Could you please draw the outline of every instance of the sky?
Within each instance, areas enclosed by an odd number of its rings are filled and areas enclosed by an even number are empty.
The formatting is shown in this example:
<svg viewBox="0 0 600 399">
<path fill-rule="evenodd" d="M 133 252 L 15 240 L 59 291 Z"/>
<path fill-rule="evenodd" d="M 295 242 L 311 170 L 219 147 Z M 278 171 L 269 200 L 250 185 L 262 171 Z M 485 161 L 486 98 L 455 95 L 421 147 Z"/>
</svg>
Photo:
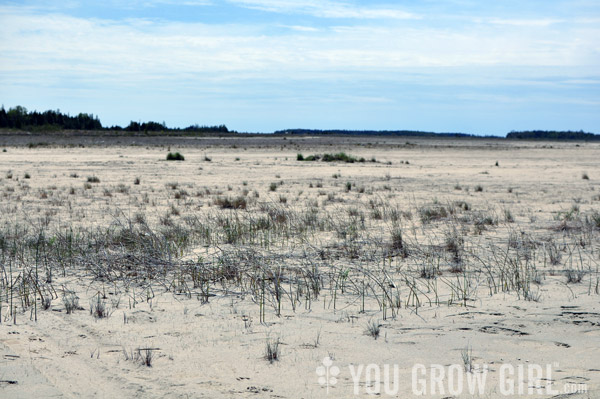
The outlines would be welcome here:
<svg viewBox="0 0 600 399">
<path fill-rule="evenodd" d="M 512 130 L 581 130 L 600 133 L 600 0 L 400 0 L 396 1 L 324 0 L 102 0 L 40 0 L 0 1 L 0 101 L 6 109 L 20 104 L 30 110 L 56 109 L 73 115 L 82 112 L 98 115 L 103 125 L 127 125 L 131 121 L 155 121 L 172 127 L 225 124 L 231 129 L 243 132 L 270 132 L 287 128 L 407 130 L 503 135 Z"/>
</svg>

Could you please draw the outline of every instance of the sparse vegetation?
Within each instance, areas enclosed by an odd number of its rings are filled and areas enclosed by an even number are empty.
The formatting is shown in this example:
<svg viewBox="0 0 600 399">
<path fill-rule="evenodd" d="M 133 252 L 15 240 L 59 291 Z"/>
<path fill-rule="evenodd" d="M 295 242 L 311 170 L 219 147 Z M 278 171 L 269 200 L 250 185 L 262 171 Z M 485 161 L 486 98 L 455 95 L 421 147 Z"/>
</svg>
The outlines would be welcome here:
<svg viewBox="0 0 600 399">
<path fill-rule="evenodd" d="M 310 162 L 314 161 L 333 162 L 356 163 L 354 162 L 363 163 L 368 161 L 363 157 L 358 158 L 354 156 L 349 155 L 344 152 L 339 152 L 337 153 L 326 153 L 322 155 L 315 154 L 305 157 L 299 153 L 297 155 L 297 161 L 306 161 Z M 372 157 L 368 162 L 377 162 L 376 158 Z"/>
<path fill-rule="evenodd" d="M 598 188 L 575 179 L 592 159 L 589 153 L 581 163 L 565 162 L 571 180 L 561 185 L 554 175 L 549 181 L 532 160 L 523 160 L 518 176 L 505 167 L 481 177 L 481 164 L 492 166 L 497 153 L 473 160 L 452 148 L 460 173 L 435 171 L 423 145 L 393 147 L 362 142 L 344 146 L 362 154 L 378 154 L 381 164 L 348 166 L 340 156 L 337 164 L 293 162 L 297 151 L 327 151 L 323 145 L 303 147 L 290 138 L 277 154 L 261 143 L 217 157 L 212 165 L 202 164 L 202 149 L 189 149 L 189 174 L 156 159 L 168 146 L 153 148 L 153 160 L 136 163 L 126 154 L 120 166 L 90 164 L 77 160 L 53 172 L 17 162 L 4 167 L 0 181 L 0 323 L 17 332 L 20 320 L 29 319 L 25 331 L 43 330 L 56 321 L 57 331 L 66 331 L 76 351 L 98 342 L 92 333 L 111 331 L 111 342 L 134 342 L 126 351 L 102 346 L 102 357 L 96 350 L 94 361 L 104 367 L 128 360 L 134 363 L 118 365 L 122 372 L 168 373 L 170 361 L 181 371 L 181 361 L 200 361 L 221 356 L 224 343 L 249 351 L 239 364 L 249 364 L 247 358 L 275 363 L 285 356 L 277 367 L 286 367 L 300 359 L 320 360 L 330 345 L 342 352 L 357 344 L 369 349 L 405 342 L 421 343 L 421 331 L 437 335 L 451 331 L 459 335 L 508 339 L 538 331 L 538 320 L 560 320 L 560 330 L 586 340 L 581 331 L 597 321 L 585 314 L 600 294 Z M 466 372 L 472 372 L 472 349 L 440 348 L 440 355 L 460 356 Z M 484 182 L 487 193 L 477 196 L 476 181 Z M 173 347 L 190 351 L 171 360 Z M 146 150 L 136 146 L 131 148 L 136 158 Z M 414 157 L 411 168 L 399 158 Z M 286 339 L 263 339 L 281 332 Z M 244 162 L 231 162 L 243 150 Z M 28 341 L 36 351 L 44 344 Z M 211 329 L 224 334 L 220 337 L 210 336 Z M 328 149 L 334 154 L 339 143 L 335 142 Z M 310 159 L 298 152 L 297 161 Z M 34 177 L 25 181 L 27 170 Z"/>
</svg>

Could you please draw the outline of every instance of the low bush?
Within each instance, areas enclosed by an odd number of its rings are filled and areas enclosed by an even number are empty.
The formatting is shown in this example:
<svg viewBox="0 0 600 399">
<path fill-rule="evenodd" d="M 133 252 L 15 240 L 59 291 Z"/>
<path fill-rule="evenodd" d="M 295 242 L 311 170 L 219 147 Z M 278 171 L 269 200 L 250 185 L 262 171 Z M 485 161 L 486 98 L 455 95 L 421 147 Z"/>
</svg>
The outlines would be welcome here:
<svg viewBox="0 0 600 399">
<path fill-rule="evenodd" d="M 184 161 L 185 159 L 183 155 L 181 153 L 177 152 L 173 153 L 169 152 L 167 155 L 166 160 L 169 161 Z"/>
</svg>

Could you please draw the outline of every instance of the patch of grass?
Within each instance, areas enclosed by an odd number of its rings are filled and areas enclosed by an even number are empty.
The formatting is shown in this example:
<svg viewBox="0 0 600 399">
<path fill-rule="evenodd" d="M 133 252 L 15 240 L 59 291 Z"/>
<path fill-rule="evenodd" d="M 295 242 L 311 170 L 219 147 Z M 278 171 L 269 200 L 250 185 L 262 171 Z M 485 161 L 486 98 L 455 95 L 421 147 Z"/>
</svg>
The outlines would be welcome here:
<svg viewBox="0 0 600 399">
<path fill-rule="evenodd" d="M 371 336 L 372 337 L 376 340 L 380 336 L 380 332 L 381 326 L 378 321 L 370 321 L 367 325 L 367 329 L 366 331 L 367 335 Z"/>
<path fill-rule="evenodd" d="M 41 297 L 41 302 L 43 310 L 46 310 L 50 309 L 52 301 L 52 297 L 48 295 L 45 295 Z"/>
<path fill-rule="evenodd" d="M 278 338 L 274 339 L 267 339 L 265 349 L 265 359 L 272 363 L 279 360 L 280 358 L 280 340 L 281 339 Z"/>
<path fill-rule="evenodd" d="M 233 198 L 225 197 L 218 197 L 214 199 L 214 204 L 218 206 L 222 209 L 246 209 L 247 205 L 247 199 L 241 196 Z"/>
<path fill-rule="evenodd" d="M 580 283 L 583 279 L 585 273 L 583 271 L 579 270 L 568 270 L 566 271 L 567 283 Z"/>
<path fill-rule="evenodd" d="M 471 373 L 473 368 L 473 363 L 472 348 L 468 347 L 462 350 L 461 351 L 461 357 L 463 364 L 464 369 L 467 373 Z"/>
<path fill-rule="evenodd" d="M 87 182 L 90 183 L 100 183 L 100 179 L 96 176 L 88 176 L 87 178 Z"/>
<path fill-rule="evenodd" d="M 453 203 L 454 207 L 464 211 L 468 211 L 471 210 L 471 206 L 468 202 L 464 201 L 456 201 Z"/>
<path fill-rule="evenodd" d="M 402 231 L 400 228 L 397 228 L 392 231 L 391 236 L 391 242 L 390 246 L 393 251 L 398 254 L 404 258 L 408 257 L 408 250 L 404 241 Z"/>
<path fill-rule="evenodd" d="M 419 209 L 419 215 L 422 223 L 426 223 L 432 221 L 442 219 L 448 217 L 449 213 L 446 208 L 442 206 L 441 207 L 423 207 Z"/>
<path fill-rule="evenodd" d="M 270 184 L 269 189 L 271 192 L 275 192 L 277 190 L 278 184 L 273 182 L 273 183 Z"/>
<path fill-rule="evenodd" d="M 166 160 L 169 161 L 184 161 L 185 159 L 185 158 L 181 153 L 177 152 L 174 153 L 170 152 L 169 152 L 166 157 Z"/>
<path fill-rule="evenodd" d="M 463 237 L 459 234 L 457 230 L 454 229 L 446 234 L 445 243 L 445 248 L 452 256 L 452 261 L 456 264 L 460 264 L 462 261 L 462 255 L 464 243 Z"/>
<path fill-rule="evenodd" d="M 419 275 L 422 278 L 429 280 L 433 279 L 437 276 L 438 272 L 438 271 L 434 265 L 430 264 L 426 265 L 423 265 L 420 270 Z"/>
<path fill-rule="evenodd" d="M 102 299 L 100 294 L 98 294 L 95 301 L 92 301 L 90 305 L 90 314 L 96 318 L 100 319 L 101 318 L 105 318 L 109 317 L 110 313 L 107 305 L 105 300 Z"/>
<path fill-rule="evenodd" d="M 596 211 L 594 211 L 588 218 L 587 216 L 587 220 L 589 224 L 598 229 L 600 229 L 600 212 Z"/>
<path fill-rule="evenodd" d="M 152 362 L 154 357 L 153 350 L 150 348 L 144 348 L 146 349 L 137 348 L 138 358 L 142 364 L 148 367 L 152 367 Z"/>
<path fill-rule="evenodd" d="M 154 352 L 153 354 L 154 349 L 150 348 L 138 348 L 134 351 L 132 348 L 129 352 L 123 346 L 122 352 L 124 356 L 126 361 L 131 361 L 148 367 L 152 367 L 152 363 L 154 358 Z"/>
</svg>

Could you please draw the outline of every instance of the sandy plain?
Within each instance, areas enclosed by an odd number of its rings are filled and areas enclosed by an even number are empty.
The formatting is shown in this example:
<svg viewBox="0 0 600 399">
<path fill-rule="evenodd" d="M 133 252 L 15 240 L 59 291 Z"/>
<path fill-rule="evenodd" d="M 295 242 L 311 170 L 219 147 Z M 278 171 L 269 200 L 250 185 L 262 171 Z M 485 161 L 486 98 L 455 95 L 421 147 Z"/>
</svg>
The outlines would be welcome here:
<svg viewBox="0 0 600 399">
<path fill-rule="evenodd" d="M 433 140 L 391 137 L 194 139 L 190 138 L 74 138 L 1 136 L 0 151 L 0 396 L 11 398 L 66 397 L 280 398 L 419 397 L 499 398 L 504 397 L 600 398 L 600 156 L 600 145 L 591 143 L 511 142 L 492 140 Z M 482 392 L 453 391 L 444 378 L 441 391 L 431 393 L 430 374 L 438 364 L 447 370 L 458 364 L 465 379 L 487 365 L 487 381 Z M 502 393 L 502 365 L 544 367 L 538 378 L 524 378 L 524 392 Z M 364 370 L 355 383 L 351 370 L 372 364 L 383 373 L 384 365 L 397 366 L 397 389 L 387 390 Z M 342 152 L 367 161 L 351 163 L 298 161 L 296 156 Z M 424 364 L 426 393 L 418 397 L 412 375 L 416 364 Z M 316 370 L 327 357 L 340 372 L 323 383 Z M 184 162 L 164 160 L 168 151 L 183 153 Z M 266 359 L 267 345 L 278 344 L 277 359 Z"/>
</svg>

